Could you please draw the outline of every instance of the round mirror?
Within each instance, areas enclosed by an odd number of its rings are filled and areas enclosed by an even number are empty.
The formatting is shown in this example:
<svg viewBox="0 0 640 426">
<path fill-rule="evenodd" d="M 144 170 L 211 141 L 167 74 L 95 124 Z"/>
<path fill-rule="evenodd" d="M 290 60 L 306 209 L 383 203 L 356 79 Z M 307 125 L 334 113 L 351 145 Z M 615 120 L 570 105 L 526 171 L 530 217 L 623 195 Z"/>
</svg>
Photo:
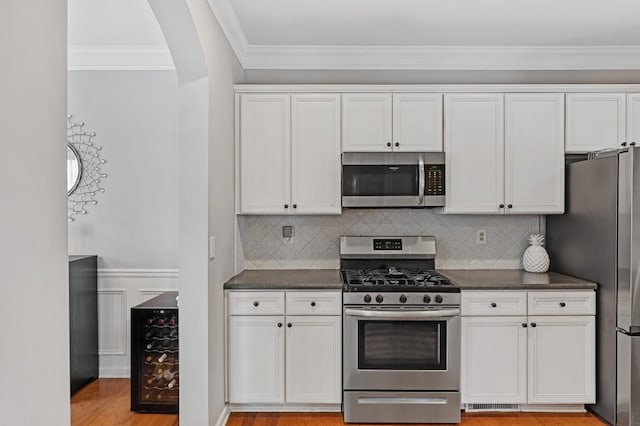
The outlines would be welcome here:
<svg viewBox="0 0 640 426">
<path fill-rule="evenodd" d="M 79 184 L 81 179 L 82 171 L 82 165 L 79 153 L 71 144 L 67 144 L 67 194 L 70 195 L 75 191 Z"/>
</svg>

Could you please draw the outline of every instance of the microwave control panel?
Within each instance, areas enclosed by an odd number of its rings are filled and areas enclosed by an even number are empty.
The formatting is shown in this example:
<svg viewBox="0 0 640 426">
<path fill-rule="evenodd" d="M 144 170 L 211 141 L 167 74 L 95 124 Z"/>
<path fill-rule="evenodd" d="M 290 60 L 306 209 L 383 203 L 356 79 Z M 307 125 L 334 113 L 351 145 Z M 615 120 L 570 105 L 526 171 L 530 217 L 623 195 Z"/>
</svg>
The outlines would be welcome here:
<svg viewBox="0 0 640 426">
<path fill-rule="evenodd" d="M 445 195 L 445 166 L 442 164 L 426 164 L 425 167 L 426 182 L 425 183 L 425 195 Z"/>
</svg>

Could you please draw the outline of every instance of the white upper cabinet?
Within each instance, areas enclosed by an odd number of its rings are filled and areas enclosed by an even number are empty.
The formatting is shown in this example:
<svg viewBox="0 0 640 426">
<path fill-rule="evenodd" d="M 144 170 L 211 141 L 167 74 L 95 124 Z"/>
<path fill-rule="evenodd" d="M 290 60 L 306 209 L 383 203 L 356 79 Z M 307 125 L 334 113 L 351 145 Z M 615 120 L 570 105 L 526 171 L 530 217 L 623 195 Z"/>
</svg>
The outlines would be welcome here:
<svg viewBox="0 0 640 426">
<path fill-rule="evenodd" d="M 636 145 L 640 145 L 640 94 L 636 93 L 631 93 L 626 96 L 628 97 L 627 102 L 627 141 L 631 143 L 635 142 Z"/>
<path fill-rule="evenodd" d="M 626 93 L 571 93 L 566 95 L 566 153 L 581 153 L 603 149 L 620 147 L 621 143 L 626 141 L 625 121 L 626 117 Z"/>
<path fill-rule="evenodd" d="M 276 213 L 281 214 L 287 213 L 290 200 L 290 95 L 270 94 L 246 94 L 241 96 L 240 109 L 239 161 L 240 175 L 239 189 L 240 209 L 241 213 L 260 214 Z"/>
<path fill-rule="evenodd" d="M 341 214 L 341 157 L 340 134 L 340 95 L 334 94 L 312 94 L 310 95 L 292 95 L 292 158 L 291 199 L 293 212 L 303 214 Z"/>
<path fill-rule="evenodd" d="M 490 94 L 445 94 L 445 143 L 447 179 L 445 213 L 491 214 L 539 214 L 562 213 L 564 209 L 564 94 Z"/>
<path fill-rule="evenodd" d="M 537 214 L 564 213 L 564 94 L 528 94 L 505 94 L 505 197 L 506 213 Z"/>
<path fill-rule="evenodd" d="M 341 208 L 340 94 L 306 94 L 296 95 L 274 94 L 244 94 L 240 96 L 238 159 L 238 198 L 237 213 L 245 214 L 340 214 Z"/>
<path fill-rule="evenodd" d="M 343 118 L 342 122 L 343 134 L 343 142 L 342 147 L 344 152 L 442 152 L 442 94 L 424 93 L 401 93 L 397 94 L 381 93 L 343 94 Z"/>
<path fill-rule="evenodd" d="M 446 188 L 445 209 L 446 213 L 500 213 L 505 209 L 499 205 L 503 204 L 504 185 L 504 112 L 504 94 L 488 93 L 486 94 L 445 94 L 445 123 L 444 146 L 446 157 Z"/>
<path fill-rule="evenodd" d="M 403 152 L 439 152 L 443 151 L 442 132 L 443 128 L 442 113 L 442 94 L 432 94 L 426 93 L 422 94 L 408 93 L 406 94 L 393 94 L 393 150 Z"/>
<path fill-rule="evenodd" d="M 342 94 L 342 101 L 343 110 L 342 119 L 342 147 L 344 152 L 383 152 L 392 151 L 392 95 L 387 93 L 359 93 L 357 94 Z"/>
</svg>

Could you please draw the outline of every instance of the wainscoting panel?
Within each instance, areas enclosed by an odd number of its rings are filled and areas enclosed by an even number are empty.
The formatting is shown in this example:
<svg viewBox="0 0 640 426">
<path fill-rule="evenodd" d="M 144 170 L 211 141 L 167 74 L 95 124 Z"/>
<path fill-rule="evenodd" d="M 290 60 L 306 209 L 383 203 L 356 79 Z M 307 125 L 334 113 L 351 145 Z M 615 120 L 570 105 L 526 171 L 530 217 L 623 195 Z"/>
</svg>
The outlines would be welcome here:
<svg viewBox="0 0 640 426">
<path fill-rule="evenodd" d="M 103 378 L 130 377 L 130 308 L 166 291 L 176 291 L 178 287 L 178 278 L 179 274 L 177 269 L 98 269 L 99 344 L 100 368 L 99 375 Z"/>
</svg>

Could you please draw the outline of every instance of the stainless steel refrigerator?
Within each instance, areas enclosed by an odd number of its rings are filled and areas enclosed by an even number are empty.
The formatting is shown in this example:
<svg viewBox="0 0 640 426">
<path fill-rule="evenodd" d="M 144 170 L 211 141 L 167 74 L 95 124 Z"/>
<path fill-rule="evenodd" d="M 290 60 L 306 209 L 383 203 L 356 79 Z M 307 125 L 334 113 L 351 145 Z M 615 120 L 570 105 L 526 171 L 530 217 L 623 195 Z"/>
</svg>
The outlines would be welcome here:
<svg viewBox="0 0 640 426">
<path fill-rule="evenodd" d="M 598 283 L 597 300 L 597 368 L 596 403 L 588 408 L 612 425 L 640 425 L 640 147 L 631 147 L 627 149 L 598 153 L 594 158 L 569 164 L 566 169 L 566 214 L 546 217 L 547 245 L 553 270 L 572 275 Z"/>
</svg>

